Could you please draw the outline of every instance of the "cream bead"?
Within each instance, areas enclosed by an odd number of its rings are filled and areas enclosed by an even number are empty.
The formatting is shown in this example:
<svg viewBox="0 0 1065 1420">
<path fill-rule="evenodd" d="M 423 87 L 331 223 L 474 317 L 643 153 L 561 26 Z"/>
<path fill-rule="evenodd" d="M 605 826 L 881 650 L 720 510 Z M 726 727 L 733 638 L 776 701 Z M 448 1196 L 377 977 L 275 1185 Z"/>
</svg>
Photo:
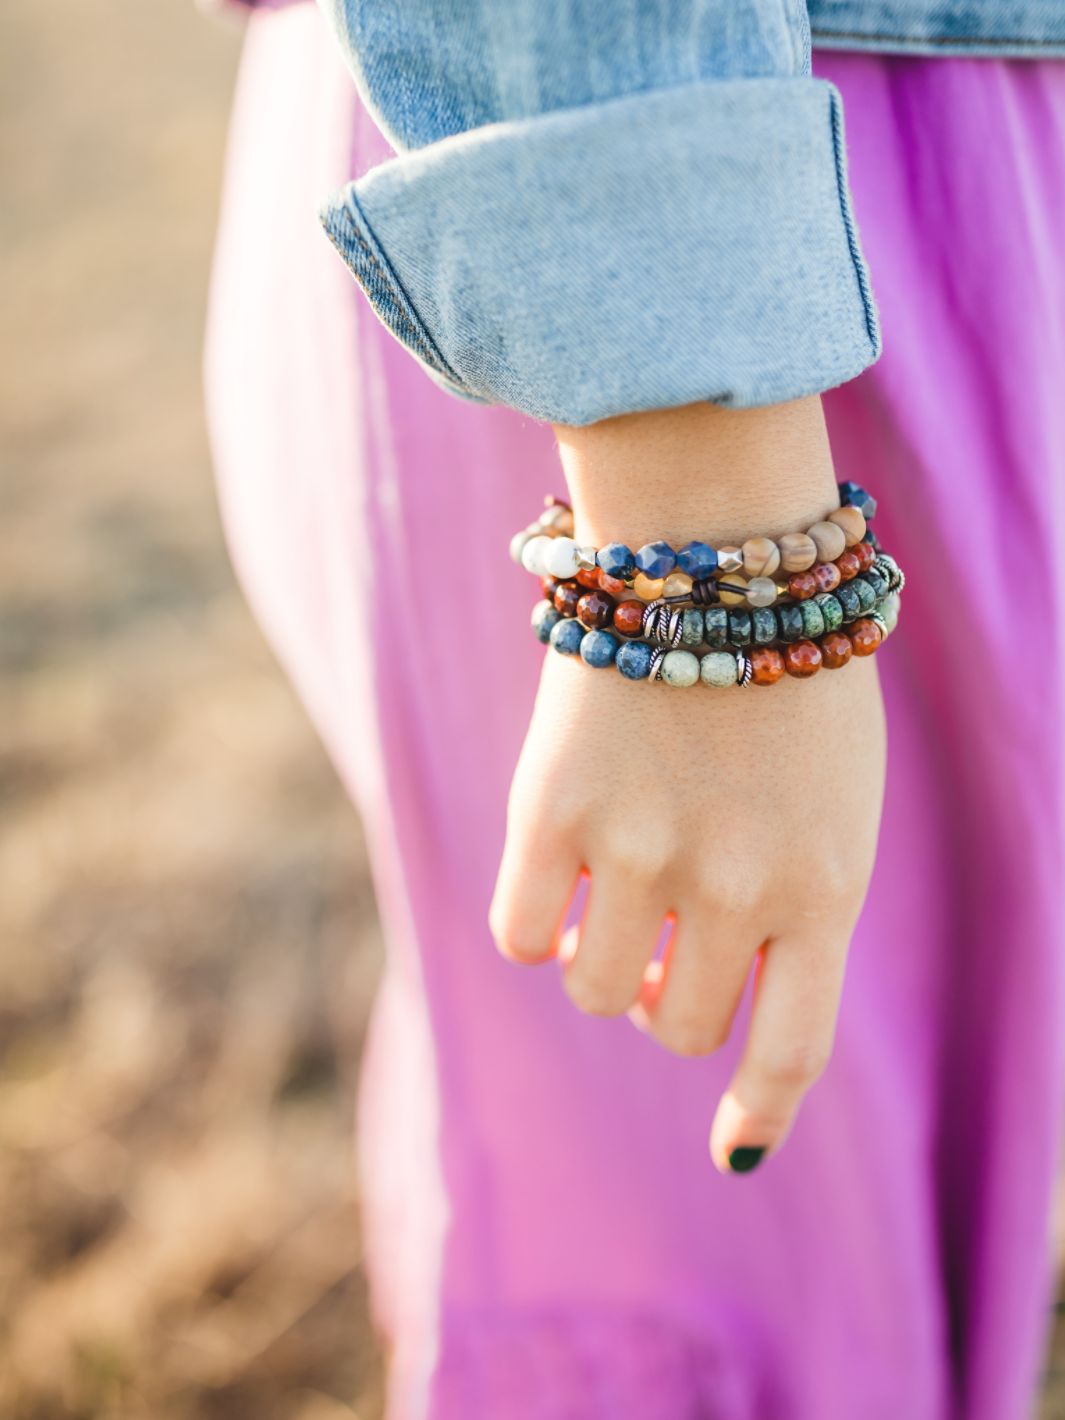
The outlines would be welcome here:
<svg viewBox="0 0 1065 1420">
<path fill-rule="evenodd" d="M 743 570 L 748 577 L 771 577 L 780 567 L 780 551 L 775 542 L 767 537 L 754 537 L 746 541 L 742 547 Z"/>
<path fill-rule="evenodd" d="M 782 569 L 789 574 L 807 570 L 817 561 L 817 548 L 811 537 L 804 533 L 789 533 L 779 537 L 778 544 L 780 548 Z"/>
<path fill-rule="evenodd" d="M 698 657 L 688 650 L 673 649 L 667 652 L 663 659 L 660 674 L 663 681 L 671 686 L 686 687 L 695 685 L 700 677 L 700 662 Z"/>
<path fill-rule="evenodd" d="M 655 600 L 662 595 L 664 584 L 664 579 L 651 579 L 642 573 L 637 573 L 633 583 L 633 591 L 637 598 L 643 601 L 648 602 Z"/>
<path fill-rule="evenodd" d="M 548 575 L 545 559 L 548 550 L 557 540 L 540 534 L 529 539 L 522 550 L 521 555 L 521 562 L 525 570 L 538 577 L 543 577 Z"/>
<path fill-rule="evenodd" d="M 758 576 L 751 579 L 747 584 L 746 595 L 748 603 L 754 607 L 767 607 L 773 605 L 778 596 L 777 585 L 769 576 Z"/>
<path fill-rule="evenodd" d="M 742 552 L 739 547 L 727 546 L 717 549 L 718 573 L 738 573 L 742 571 L 744 565 Z"/>
<path fill-rule="evenodd" d="M 846 540 L 844 529 L 831 521 L 819 521 L 808 529 L 808 535 L 815 544 L 819 562 L 832 562 L 843 553 L 846 547 Z"/>
<path fill-rule="evenodd" d="M 844 533 L 847 547 L 854 546 L 863 540 L 867 529 L 867 523 L 864 515 L 859 508 L 851 506 L 843 506 L 829 515 L 828 521 L 840 527 Z"/>
<path fill-rule="evenodd" d="M 708 653 L 703 656 L 700 665 L 700 678 L 704 684 L 714 687 L 736 686 L 737 682 L 737 661 L 734 653 L 717 651 Z"/>
<path fill-rule="evenodd" d="M 694 580 L 684 572 L 674 571 L 664 579 L 662 594 L 668 598 L 675 597 L 690 596 Z"/>
<path fill-rule="evenodd" d="M 728 606 L 738 606 L 743 604 L 747 597 L 748 584 L 745 578 L 737 574 L 732 574 L 727 577 L 727 587 L 724 582 L 718 582 L 718 594 L 721 604 Z"/>
<path fill-rule="evenodd" d="M 544 561 L 548 574 L 559 579 L 566 579 L 574 577 L 579 569 L 579 550 L 575 541 L 570 537 L 560 536 L 549 541 L 549 545 L 544 554 Z"/>
</svg>

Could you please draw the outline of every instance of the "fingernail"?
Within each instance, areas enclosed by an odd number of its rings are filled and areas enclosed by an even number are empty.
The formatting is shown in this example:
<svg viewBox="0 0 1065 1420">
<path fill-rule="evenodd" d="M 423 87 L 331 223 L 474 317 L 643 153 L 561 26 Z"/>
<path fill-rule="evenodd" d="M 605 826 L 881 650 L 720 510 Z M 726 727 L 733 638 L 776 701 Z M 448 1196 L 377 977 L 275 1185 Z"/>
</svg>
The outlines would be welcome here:
<svg viewBox="0 0 1065 1420">
<path fill-rule="evenodd" d="M 734 1173 L 746 1173 L 752 1171 L 761 1161 L 766 1152 L 766 1146 L 740 1146 L 731 1150 L 728 1155 L 730 1171 Z"/>
</svg>

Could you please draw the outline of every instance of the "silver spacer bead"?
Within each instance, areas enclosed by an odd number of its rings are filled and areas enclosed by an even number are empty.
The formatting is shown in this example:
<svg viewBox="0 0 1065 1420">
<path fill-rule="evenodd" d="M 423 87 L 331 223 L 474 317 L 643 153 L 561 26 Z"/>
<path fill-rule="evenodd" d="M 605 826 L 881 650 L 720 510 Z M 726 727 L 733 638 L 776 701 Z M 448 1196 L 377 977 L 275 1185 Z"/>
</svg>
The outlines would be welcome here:
<svg viewBox="0 0 1065 1420">
<path fill-rule="evenodd" d="M 873 611 L 869 615 L 868 619 L 870 620 L 880 628 L 882 634 L 882 638 L 886 639 L 891 632 L 886 621 L 881 612 L 877 611 Z"/>
<path fill-rule="evenodd" d="M 747 656 L 738 652 L 736 656 L 737 668 L 737 685 L 742 688 L 749 686 L 753 676 L 753 664 Z"/>
<path fill-rule="evenodd" d="M 666 654 L 664 650 L 660 648 L 656 648 L 652 653 L 649 666 L 648 681 L 655 681 L 661 680 L 661 668 Z"/>
<path fill-rule="evenodd" d="M 578 547 L 577 554 L 578 566 L 580 570 L 593 570 L 597 565 L 596 557 L 597 549 L 593 547 Z"/>
<path fill-rule="evenodd" d="M 660 598 L 648 604 L 644 611 L 640 630 L 646 639 L 675 648 L 681 644 L 683 625 L 681 613 Z"/>
</svg>

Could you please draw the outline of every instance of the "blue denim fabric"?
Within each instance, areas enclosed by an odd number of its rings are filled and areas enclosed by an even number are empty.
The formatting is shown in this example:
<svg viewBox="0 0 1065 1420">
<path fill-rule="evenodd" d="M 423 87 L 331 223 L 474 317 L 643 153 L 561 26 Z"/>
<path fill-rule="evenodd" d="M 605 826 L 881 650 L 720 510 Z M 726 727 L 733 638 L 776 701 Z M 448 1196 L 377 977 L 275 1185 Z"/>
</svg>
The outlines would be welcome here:
<svg viewBox="0 0 1065 1420">
<path fill-rule="evenodd" d="M 825 47 L 933 54 L 961 54 L 1006 57 L 1040 57 L 1065 56 L 1065 0 L 810 0 L 809 11 L 815 45 Z"/>
<path fill-rule="evenodd" d="M 364 101 L 399 153 L 325 202 L 323 225 L 384 322 L 441 385 L 464 398 L 509 405 L 538 418 L 579 425 L 623 412 L 707 400 L 737 408 L 775 402 L 826 389 L 859 374 L 880 352 L 877 316 L 847 191 L 841 102 L 834 86 L 810 76 L 810 22 L 804 0 L 318 0 L 338 34 Z M 880 24 L 904 28 L 906 44 L 983 42 L 1051 9 L 1045 0 L 1010 5 L 1001 0 L 832 0 L 811 7 L 817 24 L 851 47 L 878 47 Z M 1065 53 L 1064 0 L 1058 26 Z M 846 39 L 863 22 L 862 41 Z"/>
</svg>

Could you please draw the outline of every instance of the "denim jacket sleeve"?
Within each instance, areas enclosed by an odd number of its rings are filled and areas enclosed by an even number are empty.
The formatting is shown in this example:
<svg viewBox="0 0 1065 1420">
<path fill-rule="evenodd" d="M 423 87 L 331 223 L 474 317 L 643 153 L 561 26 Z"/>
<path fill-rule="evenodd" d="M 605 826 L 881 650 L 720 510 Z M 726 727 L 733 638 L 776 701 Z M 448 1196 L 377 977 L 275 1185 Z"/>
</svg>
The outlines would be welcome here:
<svg viewBox="0 0 1065 1420">
<path fill-rule="evenodd" d="M 319 0 L 338 34 L 362 97 L 398 153 L 324 203 L 322 222 L 381 318 L 441 385 L 460 395 L 561 423 L 584 424 L 619 413 L 706 400 L 733 407 L 767 404 L 821 391 L 855 376 L 880 354 L 878 321 L 848 194 L 840 96 L 831 84 L 811 77 L 809 27 L 804 0 Z"/>
</svg>

